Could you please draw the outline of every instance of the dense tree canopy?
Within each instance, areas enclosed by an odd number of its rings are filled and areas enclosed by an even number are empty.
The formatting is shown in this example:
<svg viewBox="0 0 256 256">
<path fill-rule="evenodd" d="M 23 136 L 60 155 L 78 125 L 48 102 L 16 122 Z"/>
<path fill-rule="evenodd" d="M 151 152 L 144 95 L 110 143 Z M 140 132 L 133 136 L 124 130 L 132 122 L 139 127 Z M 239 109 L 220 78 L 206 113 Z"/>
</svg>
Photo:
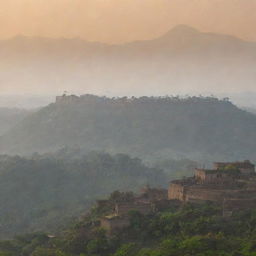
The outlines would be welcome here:
<svg viewBox="0 0 256 256">
<path fill-rule="evenodd" d="M 0 151 L 3 152 L 24 154 L 29 153 L 54 151 L 65 146 L 79 146 L 86 151 L 101 150 L 112 153 L 118 153 L 122 152 L 154 162 L 160 159 L 179 158 L 186 158 L 203 161 L 250 159 L 255 161 L 256 143 L 255 145 L 256 116 L 240 109 L 227 100 L 219 100 L 215 98 L 191 97 L 184 98 L 176 97 L 162 97 L 118 98 L 112 99 L 104 97 L 98 97 L 91 95 L 85 95 L 65 102 L 52 104 L 31 115 L 0 139 Z"/>
<path fill-rule="evenodd" d="M 158 169 L 151 168 L 144 166 L 139 159 L 120 154 L 112 156 L 104 153 L 91 153 L 86 155 L 82 155 L 67 153 L 67 149 L 54 154 L 49 154 L 42 156 L 36 154 L 30 158 L 0 156 L 0 203 L 1 207 L 0 216 L 0 238 L 6 238 L 16 234 L 34 231 L 56 231 L 57 228 L 61 228 L 64 223 L 68 223 L 71 219 L 85 212 L 94 201 L 117 189 L 124 190 L 131 190 L 135 191 L 145 185 L 150 184 L 158 186 L 167 185 L 165 175 Z"/>
<path fill-rule="evenodd" d="M 174 206 L 164 211 L 153 214 L 154 215 L 143 216 L 137 212 L 131 212 L 130 217 L 130 226 L 111 237 L 107 237 L 104 230 L 91 225 L 91 220 L 95 214 L 95 209 L 86 217 L 54 238 L 39 233 L 20 237 L 10 241 L 4 241 L 0 243 L 0 255 L 5 256 L 109 256 L 213 256 L 255 256 L 256 252 L 256 229 L 255 225 L 256 217 L 256 213 L 255 209 L 238 213 L 228 219 L 223 218 L 221 208 L 214 204 L 207 203 L 200 205 L 187 205 L 183 207 Z"/>
</svg>

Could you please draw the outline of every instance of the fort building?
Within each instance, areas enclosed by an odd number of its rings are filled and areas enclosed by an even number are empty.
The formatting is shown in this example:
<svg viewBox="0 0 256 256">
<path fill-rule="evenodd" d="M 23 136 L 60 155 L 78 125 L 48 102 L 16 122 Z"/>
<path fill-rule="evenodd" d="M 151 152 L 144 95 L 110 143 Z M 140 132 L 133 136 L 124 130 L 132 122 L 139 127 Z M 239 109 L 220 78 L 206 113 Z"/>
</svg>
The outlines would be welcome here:
<svg viewBox="0 0 256 256">
<path fill-rule="evenodd" d="M 100 223 L 101 227 L 107 231 L 107 235 L 111 236 L 113 234 L 118 230 L 129 226 L 130 222 L 129 217 L 130 212 L 135 211 L 143 215 L 147 215 L 153 213 L 159 208 L 163 208 L 169 205 L 169 201 L 167 195 L 168 195 L 168 191 L 164 189 L 151 188 L 148 186 L 143 188 L 140 194 L 136 196 L 132 199 L 124 201 L 116 202 L 111 214 L 100 219 Z M 103 207 L 108 204 L 107 200 L 101 200 L 96 204 Z"/>
<path fill-rule="evenodd" d="M 208 184 L 214 183 L 218 184 L 220 183 L 224 183 L 232 181 L 232 177 L 226 172 L 217 170 L 205 169 L 196 169 L 195 172 L 195 178 L 198 183 L 210 183 Z"/>
<path fill-rule="evenodd" d="M 168 199 L 172 200 L 176 199 L 184 203 L 189 202 L 193 202 L 198 203 L 208 201 L 210 201 L 223 204 L 223 211 L 227 212 L 231 212 L 240 208 L 243 209 L 252 205 L 256 200 L 256 181 L 255 166 L 249 161 L 243 161 L 245 162 L 223 163 L 214 163 L 214 169 L 196 169 L 194 177 L 186 178 L 179 180 L 171 181 L 168 191 Z"/>
<path fill-rule="evenodd" d="M 130 223 L 128 218 L 122 217 L 123 216 L 113 215 L 109 215 L 111 216 L 106 216 L 100 219 L 100 223 L 101 227 L 105 229 L 107 233 L 108 236 L 110 236 L 115 233 L 126 227 L 128 227 Z"/>
<path fill-rule="evenodd" d="M 148 202 L 142 202 L 134 201 L 132 202 L 124 202 L 116 203 L 113 214 L 104 217 L 100 219 L 101 227 L 103 228 L 107 231 L 107 235 L 111 235 L 117 231 L 124 228 L 129 226 L 130 223 L 129 218 L 129 214 L 131 211 L 135 211 L 141 213 L 139 214 L 146 215 L 152 213 L 154 210 L 153 205 Z"/>
<path fill-rule="evenodd" d="M 108 235 L 111 235 L 119 230 L 129 226 L 129 213 L 132 211 L 136 211 L 143 215 L 147 215 L 155 212 L 161 209 L 165 209 L 174 205 L 180 205 L 188 202 L 193 203 L 200 203 L 208 201 L 214 202 L 221 205 L 223 209 L 223 215 L 227 217 L 231 216 L 234 211 L 249 209 L 256 206 L 256 179 L 255 166 L 249 161 L 247 160 L 243 162 L 213 163 L 214 168 L 212 169 L 196 168 L 194 177 L 184 178 L 179 180 L 175 180 L 170 183 L 168 190 L 151 188 L 147 186 L 142 189 L 141 194 L 123 201 L 115 202 L 112 212 L 110 215 L 101 218 L 100 225 L 106 230 Z M 110 202 L 107 200 L 102 200 L 97 202 L 101 207 L 109 206 Z"/>
<path fill-rule="evenodd" d="M 167 189 L 157 188 L 152 188 L 149 186 L 145 186 L 145 187 L 141 189 L 141 195 L 138 197 L 141 199 L 147 200 L 151 202 L 155 201 L 164 200 L 168 199 L 168 193 Z"/>
<path fill-rule="evenodd" d="M 54 102 L 59 103 L 67 103 L 76 102 L 80 100 L 80 97 L 79 97 L 75 95 L 68 95 L 64 94 L 61 96 L 56 96 L 56 101 Z"/>
</svg>

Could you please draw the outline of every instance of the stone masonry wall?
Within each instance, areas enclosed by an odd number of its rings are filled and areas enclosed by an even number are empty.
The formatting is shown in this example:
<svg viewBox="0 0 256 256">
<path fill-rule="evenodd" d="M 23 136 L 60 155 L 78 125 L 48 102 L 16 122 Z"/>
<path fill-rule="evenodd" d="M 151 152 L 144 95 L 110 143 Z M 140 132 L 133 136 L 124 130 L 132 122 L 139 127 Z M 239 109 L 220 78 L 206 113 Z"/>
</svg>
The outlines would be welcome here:
<svg viewBox="0 0 256 256">
<path fill-rule="evenodd" d="M 177 200 L 184 201 L 184 185 L 181 184 L 171 183 L 168 190 L 168 199 L 171 200 Z"/>
</svg>

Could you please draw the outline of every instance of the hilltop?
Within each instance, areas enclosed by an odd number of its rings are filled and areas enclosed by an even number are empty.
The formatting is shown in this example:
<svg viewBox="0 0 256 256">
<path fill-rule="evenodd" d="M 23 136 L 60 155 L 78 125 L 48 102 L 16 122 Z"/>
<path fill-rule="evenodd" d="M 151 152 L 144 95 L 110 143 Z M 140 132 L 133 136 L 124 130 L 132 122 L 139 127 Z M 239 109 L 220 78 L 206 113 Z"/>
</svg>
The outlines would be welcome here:
<svg viewBox="0 0 256 256">
<path fill-rule="evenodd" d="M 186 98 L 168 97 L 115 98 L 115 99 L 90 95 L 84 95 L 80 97 L 74 96 L 66 96 L 32 114 L 0 138 L 1 153 L 24 154 L 30 154 L 36 152 L 42 153 L 57 150 L 65 146 L 80 147 L 85 151 L 102 150 L 113 153 L 128 153 L 134 156 L 139 156 L 152 162 L 163 159 L 178 158 L 188 158 L 205 162 L 213 159 L 224 160 L 255 159 L 256 145 L 256 116 L 238 108 L 226 99 L 220 100 L 215 98 L 191 97 Z"/>
</svg>

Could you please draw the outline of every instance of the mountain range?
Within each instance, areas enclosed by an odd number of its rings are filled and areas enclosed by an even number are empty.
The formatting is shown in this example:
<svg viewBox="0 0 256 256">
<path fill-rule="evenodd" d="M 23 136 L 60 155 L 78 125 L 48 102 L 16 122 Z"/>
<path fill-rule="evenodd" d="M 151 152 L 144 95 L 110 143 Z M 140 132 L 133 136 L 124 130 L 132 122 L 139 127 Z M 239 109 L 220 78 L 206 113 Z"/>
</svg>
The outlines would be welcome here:
<svg viewBox="0 0 256 256">
<path fill-rule="evenodd" d="M 0 74 L 3 91 L 9 92 L 13 91 L 21 93 L 32 92 L 40 94 L 49 93 L 59 93 L 70 88 L 75 92 L 87 92 L 96 94 L 119 95 L 159 95 L 196 92 L 231 93 L 241 89 L 249 91 L 254 89 L 256 76 L 255 72 L 256 58 L 256 42 L 247 42 L 231 36 L 208 33 L 202 33 L 190 27 L 183 25 L 179 25 L 161 37 L 152 40 L 140 41 L 118 45 L 110 45 L 94 42 L 88 42 L 78 38 L 68 39 L 62 38 L 58 39 L 20 36 L 6 40 L 0 41 L 0 51 L 1 65 Z"/>
</svg>

